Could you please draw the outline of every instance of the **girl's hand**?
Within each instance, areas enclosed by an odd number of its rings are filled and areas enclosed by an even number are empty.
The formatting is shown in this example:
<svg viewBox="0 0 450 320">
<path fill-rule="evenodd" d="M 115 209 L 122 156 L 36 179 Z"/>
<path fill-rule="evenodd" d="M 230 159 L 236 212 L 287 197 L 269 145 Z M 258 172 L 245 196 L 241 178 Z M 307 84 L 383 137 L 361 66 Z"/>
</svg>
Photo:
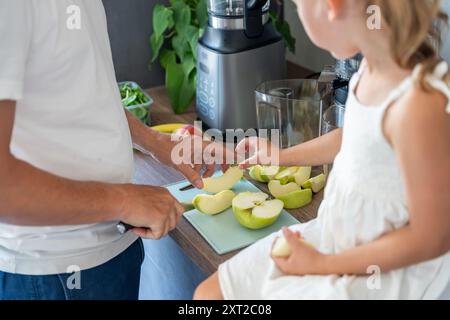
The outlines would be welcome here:
<svg viewBox="0 0 450 320">
<path fill-rule="evenodd" d="M 279 165 L 280 161 L 280 149 L 272 144 L 267 139 L 255 137 L 251 137 L 242 140 L 237 146 L 235 150 L 237 155 L 239 164 L 242 169 L 245 169 L 253 165 Z"/>
<path fill-rule="evenodd" d="M 290 256 L 286 258 L 272 257 L 272 258 L 279 269 L 284 273 L 288 275 L 296 275 L 300 276 L 304 275 L 323 274 L 322 268 L 324 263 L 325 255 L 322 254 L 310 245 L 303 241 L 300 241 L 301 237 L 300 233 L 290 231 L 286 226 L 283 230 L 284 235 L 291 248 L 292 252 Z"/>
</svg>

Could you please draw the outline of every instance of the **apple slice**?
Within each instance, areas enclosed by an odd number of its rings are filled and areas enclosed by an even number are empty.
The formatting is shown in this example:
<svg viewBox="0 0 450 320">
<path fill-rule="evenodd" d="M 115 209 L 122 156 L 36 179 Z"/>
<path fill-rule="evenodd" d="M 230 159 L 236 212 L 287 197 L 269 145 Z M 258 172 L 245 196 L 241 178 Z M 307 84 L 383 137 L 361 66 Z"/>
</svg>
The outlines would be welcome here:
<svg viewBox="0 0 450 320">
<path fill-rule="evenodd" d="M 215 215 L 222 212 L 231 207 L 233 198 L 236 196 L 235 193 L 230 190 L 225 190 L 215 195 L 211 195 L 203 194 L 195 196 L 192 203 L 196 209 L 202 213 L 209 215 Z"/>
<path fill-rule="evenodd" d="M 262 166 L 260 174 L 261 178 L 266 182 L 268 182 L 271 180 L 273 180 L 275 176 L 279 173 L 280 169 L 280 167 L 276 166 Z"/>
<path fill-rule="evenodd" d="M 254 193 L 246 192 L 240 194 L 233 199 L 232 206 L 234 215 L 238 222 L 243 226 L 250 229 L 261 229 L 272 224 L 277 220 L 281 213 L 283 208 L 283 202 L 279 200 L 273 200 L 265 201 L 268 197 L 268 195 L 263 193 Z"/>
<path fill-rule="evenodd" d="M 277 257 L 284 258 L 288 257 L 292 254 L 292 250 L 291 247 L 287 241 L 285 237 L 279 237 L 275 242 L 272 248 L 271 254 L 273 257 Z M 314 246 L 303 239 L 299 238 L 299 241 L 301 241 L 306 244 L 312 247 Z"/>
<path fill-rule="evenodd" d="M 269 182 L 268 187 L 269 190 L 273 197 L 278 198 L 281 196 L 297 191 L 301 190 L 301 187 L 297 185 L 297 184 L 293 182 L 284 185 L 283 186 L 279 180 L 273 180 Z"/>
<path fill-rule="evenodd" d="M 277 180 L 279 180 L 282 185 L 295 181 L 294 176 L 298 169 L 298 167 L 289 167 L 279 172 L 274 178 Z"/>
<path fill-rule="evenodd" d="M 277 198 L 277 199 L 281 200 L 284 204 L 284 208 L 289 209 L 297 209 L 305 206 L 310 204 L 312 202 L 313 198 L 313 194 L 311 189 L 306 189 L 302 190 L 298 190 L 281 196 Z"/>
<path fill-rule="evenodd" d="M 204 186 L 203 190 L 209 193 L 215 194 L 225 190 L 229 190 L 242 178 L 243 174 L 242 170 L 235 166 L 229 168 L 224 174 L 218 177 L 214 177 L 203 179 Z"/>
<path fill-rule="evenodd" d="M 249 173 L 250 177 L 256 181 L 263 183 L 266 182 L 266 181 L 262 179 L 261 175 L 261 171 L 262 167 L 259 165 L 255 165 L 250 168 Z"/>
<path fill-rule="evenodd" d="M 295 182 L 300 186 L 305 182 L 311 178 L 312 167 L 300 167 L 297 171 L 294 176 Z"/>
<path fill-rule="evenodd" d="M 321 174 L 308 180 L 301 185 L 303 189 L 312 189 L 313 192 L 316 193 L 320 192 L 325 186 L 326 180 L 326 176 L 323 174 Z"/>
<path fill-rule="evenodd" d="M 266 166 L 256 165 L 252 167 L 251 166 L 249 173 L 250 177 L 256 181 L 263 183 L 266 183 L 273 179 L 275 176 L 279 171 L 279 167 L 277 166 Z"/>
</svg>

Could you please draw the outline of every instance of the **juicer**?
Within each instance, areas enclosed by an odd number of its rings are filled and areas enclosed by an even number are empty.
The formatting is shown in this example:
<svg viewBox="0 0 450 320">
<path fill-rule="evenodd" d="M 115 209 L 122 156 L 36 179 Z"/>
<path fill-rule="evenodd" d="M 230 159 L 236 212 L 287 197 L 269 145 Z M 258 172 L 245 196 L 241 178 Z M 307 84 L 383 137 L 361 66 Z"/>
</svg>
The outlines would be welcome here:
<svg viewBox="0 0 450 320">
<path fill-rule="evenodd" d="M 198 49 L 196 110 L 198 116 L 206 128 L 218 129 L 222 134 L 227 129 L 248 129 L 257 128 L 257 124 L 254 91 L 257 86 L 264 81 L 282 79 L 286 76 L 285 49 L 282 38 L 270 21 L 268 10 L 271 1 L 265 0 L 208 0 L 208 12 L 209 20 L 203 35 L 199 40 Z"/>
</svg>

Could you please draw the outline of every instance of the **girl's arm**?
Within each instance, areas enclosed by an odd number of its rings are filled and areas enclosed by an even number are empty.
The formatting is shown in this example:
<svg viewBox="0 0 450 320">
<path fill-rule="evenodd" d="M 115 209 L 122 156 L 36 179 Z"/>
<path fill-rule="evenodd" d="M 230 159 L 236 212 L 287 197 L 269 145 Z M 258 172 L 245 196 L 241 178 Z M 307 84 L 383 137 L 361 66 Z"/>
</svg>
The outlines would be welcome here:
<svg viewBox="0 0 450 320">
<path fill-rule="evenodd" d="M 395 150 L 403 174 L 410 219 L 408 225 L 398 230 L 391 232 L 372 242 L 338 254 L 326 256 L 298 241 L 292 233 L 286 230 L 285 233 L 293 248 L 293 254 L 287 259 L 274 259 L 280 268 L 289 274 L 365 274 L 369 266 L 377 266 L 383 272 L 405 267 L 441 256 L 450 250 L 450 115 L 446 114 L 444 97 L 437 93 L 425 93 L 418 88 L 407 95 L 391 108 L 385 119 L 384 127 L 386 136 Z"/>
<path fill-rule="evenodd" d="M 342 129 L 337 129 L 328 134 L 288 149 L 284 150 L 280 153 L 280 166 L 315 166 L 334 163 L 333 162 L 340 150 L 342 141 Z"/>
<path fill-rule="evenodd" d="M 264 139 L 248 138 L 239 143 L 236 149 L 237 154 L 242 154 L 246 151 L 253 155 L 240 164 L 244 168 L 257 164 L 265 165 L 276 164 L 282 166 L 315 166 L 332 163 L 340 150 L 342 139 L 342 129 L 337 129 L 330 133 L 291 148 L 282 150 L 277 150 L 277 155 L 279 155 L 279 159 L 273 159 L 273 153 L 271 157 L 266 156 L 272 152 L 269 151 L 273 146 Z"/>
</svg>

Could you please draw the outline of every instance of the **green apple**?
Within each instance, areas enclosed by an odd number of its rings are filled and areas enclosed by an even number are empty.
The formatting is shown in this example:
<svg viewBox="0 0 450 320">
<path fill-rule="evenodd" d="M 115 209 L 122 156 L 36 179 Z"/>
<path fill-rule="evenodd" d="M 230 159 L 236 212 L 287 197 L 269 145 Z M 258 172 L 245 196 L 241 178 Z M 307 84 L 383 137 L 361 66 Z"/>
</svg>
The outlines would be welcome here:
<svg viewBox="0 0 450 320">
<path fill-rule="evenodd" d="M 274 178 L 275 180 L 279 180 L 282 185 L 295 181 L 294 176 L 298 169 L 298 167 L 289 167 L 279 172 Z"/>
<path fill-rule="evenodd" d="M 294 175 L 295 182 L 300 186 L 304 183 L 311 178 L 312 167 L 300 167 Z"/>
<path fill-rule="evenodd" d="M 292 254 L 292 250 L 291 247 L 284 236 L 279 238 L 277 238 L 272 248 L 271 255 L 274 257 L 284 258 L 288 257 Z M 303 242 L 303 243 L 313 247 L 312 245 L 303 239 L 299 238 L 298 240 Z"/>
<path fill-rule="evenodd" d="M 297 184 L 293 182 L 284 185 L 283 186 L 279 180 L 273 180 L 269 182 L 268 187 L 269 190 L 273 197 L 278 198 L 281 196 L 297 191 L 301 190 L 301 187 L 297 185 Z"/>
<path fill-rule="evenodd" d="M 209 193 L 215 194 L 225 190 L 229 190 L 241 179 L 243 175 L 243 171 L 237 166 L 233 166 L 228 169 L 224 174 L 220 176 L 203 179 L 204 186 L 203 190 Z"/>
<path fill-rule="evenodd" d="M 202 213 L 210 215 L 215 215 L 222 212 L 231 207 L 232 201 L 236 194 L 230 190 L 226 190 L 213 195 L 201 194 L 194 197 L 192 203 L 195 208 Z"/>
<path fill-rule="evenodd" d="M 250 177 L 256 181 L 263 183 L 266 183 L 273 179 L 275 175 L 279 172 L 279 167 L 277 166 L 266 166 L 256 165 L 252 167 L 251 166 L 249 173 Z"/>
<path fill-rule="evenodd" d="M 250 167 L 249 173 L 250 177 L 254 180 L 262 183 L 266 182 L 266 181 L 262 179 L 261 175 L 261 171 L 262 167 L 263 166 L 257 165 Z"/>
<path fill-rule="evenodd" d="M 313 192 L 316 193 L 320 192 L 325 186 L 326 180 L 326 176 L 323 174 L 321 174 L 308 180 L 301 185 L 303 189 L 312 189 Z"/>
<path fill-rule="evenodd" d="M 305 206 L 310 204 L 312 202 L 313 198 L 313 194 L 311 189 L 303 189 L 305 190 L 292 191 L 294 192 L 277 197 L 277 199 L 281 200 L 284 204 L 284 208 L 289 209 L 297 209 Z"/>
<path fill-rule="evenodd" d="M 272 224 L 277 220 L 281 213 L 283 208 L 283 202 L 279 200 L 266 200 L 269 195 L 262 193 L 258 193 L 244 192 L 235 197 L 232 201 L 232 206 L 234 215 L 238 222 L 245 227 L 251 229 L 261 229 Z"/>
<path fill-rule="evenodd" d="M 269 181 L 274 179 L 275 176 L 279 173 L 280 169 L 280 167 L 276 166 L 262 166 L 260 175 L 261 175 L 262 180 L 266 181 L 264 182 L 269 182 Z"/>
</svg>

